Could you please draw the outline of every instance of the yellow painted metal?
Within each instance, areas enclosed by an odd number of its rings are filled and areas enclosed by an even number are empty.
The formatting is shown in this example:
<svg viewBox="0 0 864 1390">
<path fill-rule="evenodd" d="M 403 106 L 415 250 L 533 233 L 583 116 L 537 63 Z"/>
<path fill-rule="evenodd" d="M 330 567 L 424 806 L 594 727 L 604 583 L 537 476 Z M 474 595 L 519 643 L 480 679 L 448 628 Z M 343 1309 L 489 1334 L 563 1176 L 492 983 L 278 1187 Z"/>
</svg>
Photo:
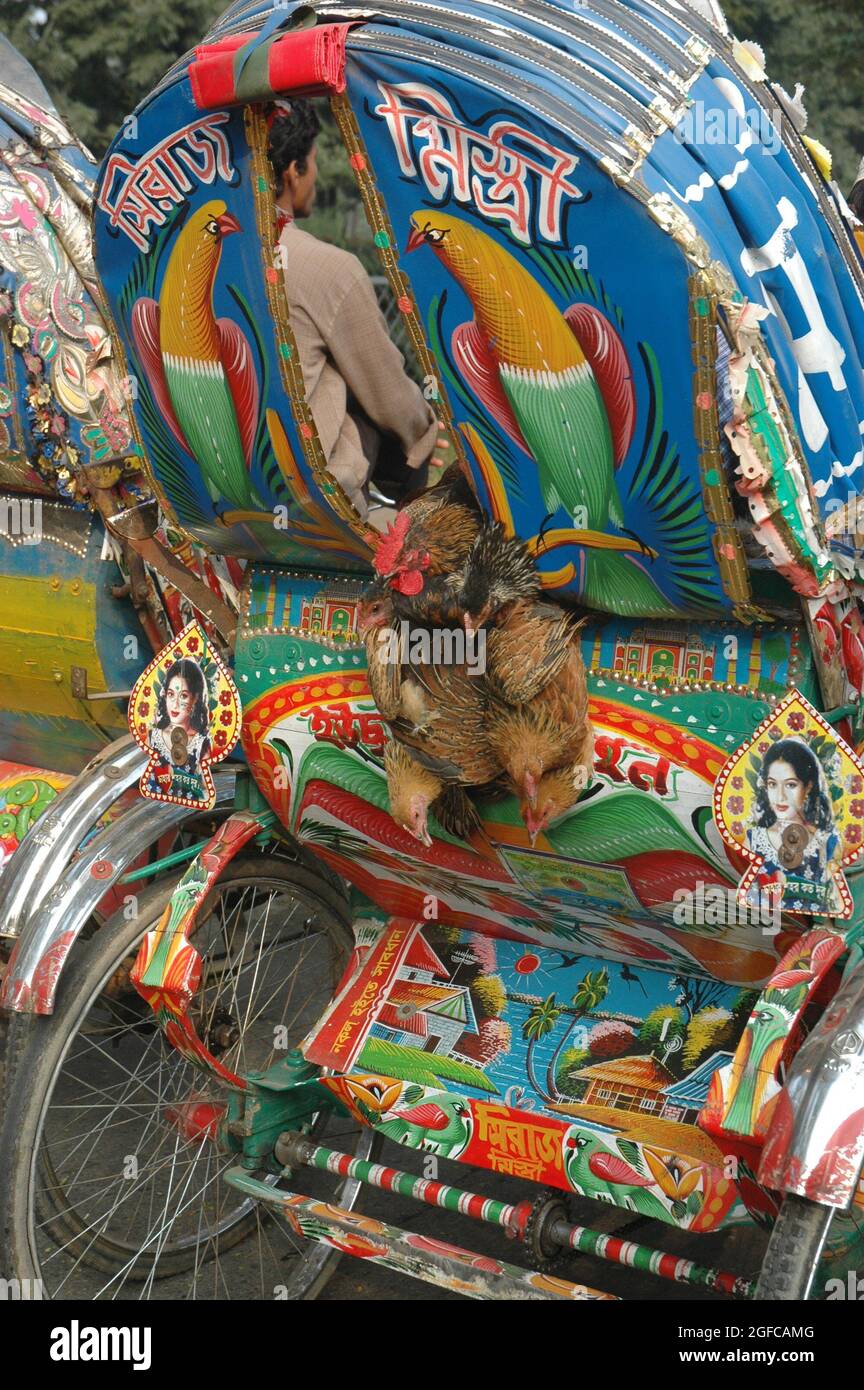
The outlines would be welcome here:
<svg viewBox="0 0 864 1390">
<path fill-rule="evenodd" d="M 2 683 L 4 708 L 15 713 L 82 719 L 82 703 L 71 694 L 71 668 L 76 665 L 86 670 L 88 691 L 98 693 L 108 690 L 96 643 L 96 587 L 80 578 L 0 576 L 0 679 Z M 125 727 L 125 715 L 109 701 L 99 709 L 99 724 L 120 730 Z"/>
</svg>

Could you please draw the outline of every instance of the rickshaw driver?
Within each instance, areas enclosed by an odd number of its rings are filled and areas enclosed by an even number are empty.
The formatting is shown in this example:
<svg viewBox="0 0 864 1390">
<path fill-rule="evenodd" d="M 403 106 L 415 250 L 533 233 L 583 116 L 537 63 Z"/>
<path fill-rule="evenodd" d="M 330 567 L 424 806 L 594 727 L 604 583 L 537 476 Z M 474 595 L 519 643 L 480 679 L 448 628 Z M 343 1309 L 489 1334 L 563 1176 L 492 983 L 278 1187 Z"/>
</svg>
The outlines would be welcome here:
<svg viewBox="0 0 864 1390">
<path fill-rule="evenodd" d="M 357 257 L 300 229 L 297 222 L 310 215 L 315 199 L 317 172 L 316 140 L 321 124 L 310 101 L 296 100 L 284 112 L 278 109 L 270 130 L 269 153 L 275 176 L 277 212 L 284 225 L 280 234 L 287 299 L 307 395 L 329 469 L 363 517 L 368 513 L 367 487 L 384 435 L 396 436 L 409 468 L 421 469 L 433 454 L 439 435 L 438 420 L 416 383 L 406 374 L 404 358 L 390 338 L 369 277 Z M 382 523 L 391 516 L 373 513 L 370 520 Z"/>
</svg>

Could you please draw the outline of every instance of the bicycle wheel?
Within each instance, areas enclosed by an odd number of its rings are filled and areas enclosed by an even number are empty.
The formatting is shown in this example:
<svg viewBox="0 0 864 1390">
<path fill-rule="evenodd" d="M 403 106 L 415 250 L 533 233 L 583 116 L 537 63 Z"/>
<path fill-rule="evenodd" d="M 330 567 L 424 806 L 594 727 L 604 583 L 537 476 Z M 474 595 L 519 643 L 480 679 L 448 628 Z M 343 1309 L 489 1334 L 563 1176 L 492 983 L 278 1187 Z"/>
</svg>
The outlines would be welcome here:
<svg viewBox="0 0 864 1390">
<path fill-rule="evenodd" d="M 237 1155 L 219 1150 L 214 1135 L 227 1095 L 168 1045 L 128 979 L 141 939 L 157 923 L 174 887 L 174 880 L 141 893 L 133 921 L 121 910 L 73 958 L 61 981 L 57 1011 L 30 1028 L 10 1085 L 0 1149 L 0 1169 L 5 1177 L 2 1208 L 9 1276 L 41 1281 L 44 1298 L 313 1298 L 331 1275 L 340 1252 L 300 1241 L 276 1212 L 263 1209 L 223 1182 Z M 330 1000 L 352 944 L 345 901 L 324 877 L 285 859 L 248 853 L 231 863 L 208 897 L 193 937 L 204 966 L 194 1005 L 199 1033 L 232 1071 L 262 1070 L 300 1040 Z M 321 1141 L 368 1157 L 375 1136 L 352 1122 L 323 1111 L 313 1122 Z M 356 1203 L 359 1184 L 344 1181 L 337 1191 L 319 1174 L 304 1174 L 303 1190 L 350 1208 Z"/>
</svg>

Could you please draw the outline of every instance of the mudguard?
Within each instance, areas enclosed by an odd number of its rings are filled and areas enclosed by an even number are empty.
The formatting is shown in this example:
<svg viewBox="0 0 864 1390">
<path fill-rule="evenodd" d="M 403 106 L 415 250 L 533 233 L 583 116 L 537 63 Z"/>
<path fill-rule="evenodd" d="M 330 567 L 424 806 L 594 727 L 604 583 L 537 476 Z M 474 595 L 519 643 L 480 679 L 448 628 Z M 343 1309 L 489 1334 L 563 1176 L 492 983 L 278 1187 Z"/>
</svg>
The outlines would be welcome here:
<svg viewBox="0 0 864 1390">
<path fill-rule="evenodd" d="M 864 1161 L 864 970 L 858 968 L 846 979 L 795 1058 L 777 1104 L 757 1172 L 760 1183 L 779 1192 L 797 1194 L 819 1204 L 842 1209 L 852 1204 Z"/>
<path fill-rule="evenodd" d="M 23 875 L 19 873 L 12 887 L 16 903 L 24 907 L 16 912 L 17 940 L 0 990 L 0 1005 L 17 1012 L 52 1013 L 57 983 L 72 946 L 98 903 L 146 848 L 191 815 L 187 808 L 136 801 L 94 836 L 70 865 L 69 858 L 81 841 L 83 823 L 65 806 L 39 855 L 31 855 Z M 100 791 L 99 801 L 110 791 L 116 800 L 132 777 L 139 775 L 144 759 L 133 745 L 136 760 L 130 776 L 127 758 L 105 764 L 101 773 L 108 791 Z M 214 774 L 218 806 L 232 802 L 234 791 L 234 771 L 219 771 Z M 106 807 L 93 814 L 93 800 L 85 801 L 80 787 L 84 774 L 61 795 L 77 805 L 86 806 L 88 829 Z M 26 885 L 39 884 L 38 898 L 27 902 Z M 104 773 L 119 766 L 122 772 L 112 780 Z M 10 882 L 19 856 L 9 868 Z M 68 827 L 75 828 L 69 847 Z"/>
<path fill-rule="evenodd" d="M 146 759 L 130 736 L 126 735 L 106 747 L 89 762 L 80 774 L 55 800 L 17 852 L 3 878 L 0 894 L 0 936 L 19 937 L 26 924 L 57 884 L 74 852 L 89 831 L 118 798 L 142 773 Z"/>
</svg>

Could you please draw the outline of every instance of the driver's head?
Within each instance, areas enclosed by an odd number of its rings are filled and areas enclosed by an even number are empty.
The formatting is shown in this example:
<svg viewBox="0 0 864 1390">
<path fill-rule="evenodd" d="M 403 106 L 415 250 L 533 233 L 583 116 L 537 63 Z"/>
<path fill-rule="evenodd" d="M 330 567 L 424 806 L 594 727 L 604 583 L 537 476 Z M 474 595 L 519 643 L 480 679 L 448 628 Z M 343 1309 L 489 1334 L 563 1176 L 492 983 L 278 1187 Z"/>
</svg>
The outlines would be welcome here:
<svg viewBox="0 0 864 1390">
<path fill-rule="evenodd" d="M 303 99 L 290 101 L 290 109 L 278 109 L 271 125 L 268 152 L 274 171 L 277 198 L 286 195 L 296 219 L 310 216 L 314 202 L 317 173 L 316 140 L 320 130 L 320 121 L 311 102 Z"/>
</svg>

